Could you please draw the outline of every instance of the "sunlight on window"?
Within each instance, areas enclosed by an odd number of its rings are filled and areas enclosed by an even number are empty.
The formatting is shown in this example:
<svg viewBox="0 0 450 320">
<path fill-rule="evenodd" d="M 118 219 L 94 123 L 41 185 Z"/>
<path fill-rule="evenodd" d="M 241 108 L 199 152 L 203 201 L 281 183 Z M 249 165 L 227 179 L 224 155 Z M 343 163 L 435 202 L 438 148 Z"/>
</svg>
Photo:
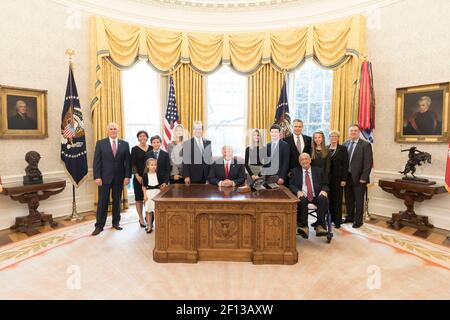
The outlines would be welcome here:
<svg viewBox="0 0 450 320">
<path fill-rule="evenodd" d="M 150 136 L 158 134 L 160 136 L 161 128 L 160 101 L 159 94 L 159 74 L 152 69 L 146 62 L 140 61 L 132 67 L 126 70 L 122 71 L 122 77 L 123 97 L 125 128 L 125 138 L 132 147 L 138 143 L 136 135 L 139 130 L 146 130 Z"/>
<path fill-rule="evenodd" d="M 214 73 L 208 76 L 207 81 L 207 138 L 212 141 L 213 156 L 220 155 L 222 146 L 228 144 L 233 146 L 235 155 L 243 157 L 245 150 L 245 134 L 247 95 L 247 78 L 233 71 L 228 66 L 224 66 Z"/>
<path fill-rule="evenodd" d="M 130 68 L 122 71 L 123 104 L 124 108 L 125 134 L 124 138 L 129 144 L 131 148 L 139 143 L 138 142 L 136 135 L 139 130 L 146 130 L 150 137 L 157 134 L 160 135 L 161 129 L 160 101 L 159 94 L 159 74 L 154 71 L 146 62 L 140 61 Z M 128 186 L 128 192 L 130 196 L 135 194 L 131 182 Z"/>
<path fill-rule="evenodd" d="M 303 133 L 310 136 L 316 131 L 320 130 L 324 132 L 326 138 L 328 138 L 330 122 L 331 92 L 332 92 L 332 71 L 321 67 L 310 59 L 294 73 L 294 116 L 304 121 L 304 128 Z"/>
</svg>

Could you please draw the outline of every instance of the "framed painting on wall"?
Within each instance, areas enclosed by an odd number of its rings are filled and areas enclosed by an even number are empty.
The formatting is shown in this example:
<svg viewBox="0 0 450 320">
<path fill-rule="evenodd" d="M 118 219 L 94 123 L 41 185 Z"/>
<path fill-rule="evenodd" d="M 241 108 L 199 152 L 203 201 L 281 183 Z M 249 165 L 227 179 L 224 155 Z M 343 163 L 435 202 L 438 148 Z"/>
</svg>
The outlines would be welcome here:
<svg viewBox="0 0 450 320">
<path fill-rule="evenodd" d="M 47 131 L 47 90 L 41 90 L 5 86 L 0 86 L 0 138 L 44 138 L 48 136 Z"/>
<path fill-rule="evenodd" d="M 447 142 L 449 137 L 448 133 L 449 121 L 449 82 L 434 84 L 417 86 L 397 89 L 396 116 L 396 126 L 395 141 L 411 143 L 420 142 Z"/>
</svg>

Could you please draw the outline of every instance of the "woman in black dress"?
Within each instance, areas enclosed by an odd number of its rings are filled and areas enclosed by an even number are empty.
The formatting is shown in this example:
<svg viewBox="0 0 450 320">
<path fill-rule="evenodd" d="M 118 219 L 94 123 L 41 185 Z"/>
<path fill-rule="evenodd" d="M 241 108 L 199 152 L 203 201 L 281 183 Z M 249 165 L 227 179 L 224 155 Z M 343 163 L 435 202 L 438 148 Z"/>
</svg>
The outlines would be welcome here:
<svg viewBox="0 0 450 320">
<path fill-rule="evenodd" d="M 329 135 L 330 142 L 329 149 L 331 162 L 330 179 L 330 209 L 332 217 L 332 220 L 336 228 L 340 228 L 342 221 L 342 210 L 343 188 L 345 187 L 348 174 L 349 163 L 348 152 L 346 148 L 338 143 L 340 134 L 338 131 L 331 131 Z"/>
<path fill-rule="evenodd" d="M 311 166 L 314 166 L 322 168 L 327 184 L 329 181 L 330 165 L 329 151 L 325 144 L 325 137 L 323 131 L 316 131 L 313 135 L 312 150 L 311 157 L 312 161 L 311 162 Z"/>
<path fill-rule="evenodd" d="M 131 163 L 133 175 L 133 183 L 135 198 L 136 209 L 139 217 L 139 222 L 141 227 L 144 228 L 146 227 L 144 220 L 143 211 L 143 204 L 144 196 L 142 188 L 143 176 L 144 171 L 145 167 L 145 162 L 147 158 L 146 154 L 154 148 L 147 144 L 148 138 L 148 134 L 145 130 L 140 130 L 137 134 L 139 144 L 133 147 L 131 151 Z"/>
<path fill-rule="evenodd" d="M 263 145 L 261 142 L 261 135 L 259 129 L 253 129 L 252 133 L 250 146 L 246 148 L 245 153 L 245 167 L 249 176 L 251 179 L 251 181 L 255 181 L 257 179 L 261 176 L 261 171 L 262 167 L 261 158 L 260 151 L 261 153 L 261 145 Z"/>
</svg>

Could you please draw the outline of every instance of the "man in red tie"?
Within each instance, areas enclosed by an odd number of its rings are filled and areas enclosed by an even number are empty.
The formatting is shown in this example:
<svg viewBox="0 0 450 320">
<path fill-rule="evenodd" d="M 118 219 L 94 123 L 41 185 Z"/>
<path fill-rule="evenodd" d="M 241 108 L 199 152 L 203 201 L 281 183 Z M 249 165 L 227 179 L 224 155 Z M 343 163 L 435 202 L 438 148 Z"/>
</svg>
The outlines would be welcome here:
<svg viewBox="0 0 450 320">
<path fill-rule="evenodd" d="M 242 159 L 240 160 L 233 156 L 233 148 L 230 146 L 223 146 L 222 151 L 223 157 L 216 160 L 210 168 L 208 180 L 211 184 L 217 185 L 220 187 L 232 187 L 242 185 L 245 181 L 245 167 Z"/>
<path fill-rule="evenodd" d="M 126 141 L 117 138 L 119 130 L 118 125 L 114 123 L 109 123 L 107 130 L 108 137 L 104 139 L 97 141 L 95 149 L 93 165 L 93 173 L 95 182 L 98 187 L 98 199 L 96 220 L 95 229 L 92 235 L 97 235 L 103 231 L 107 218 L 107 211 L 111 192 L 112 194 L 112 224 L 114 229 L 119 230 L 123 230 L 120 226 L 120 210 L 121 198 L 124 185 L 128 185 L 131 175 L 131 167 L 129 145 Z"/>
<path fill-rule="evenodd" d="M 302 153 L 299 157 L 299 162 L 301 167 L 292 168 L 292 178 L 289 185 L 290 189 L 300 200 L 297 211 L 297 219 L 298 229 L 301 236 L 306 239 L 309 237 L 308 218 L 308 204 L 313 203 L 317 208 L 317 217 L 316 236 L 323 236 L 327 234 L 325 218 L 328 208 L 328 198 L 329 186 L 328 186 L 322 169 L 318 167 L 311 167 L 311 159 L 309 153 Z"/>
</svg>

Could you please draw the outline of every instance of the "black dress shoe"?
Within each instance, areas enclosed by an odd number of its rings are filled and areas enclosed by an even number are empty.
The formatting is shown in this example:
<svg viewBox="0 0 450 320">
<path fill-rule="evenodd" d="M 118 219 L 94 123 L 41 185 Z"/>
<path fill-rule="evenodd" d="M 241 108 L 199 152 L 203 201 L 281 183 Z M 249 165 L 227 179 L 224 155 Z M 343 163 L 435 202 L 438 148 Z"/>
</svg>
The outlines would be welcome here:
<svg viewBox="0 0 450 320">
<path fill-rule="evenodd" d="M 359 228 L 364 224 L 360 223 L 355 223 L 351 226 L 354 228 Z"/>
<path fill-rule="evenodd" d="M 348 218 L 344 219 L 342 223 L 345 223 L 343 224 L 348 223 L 354 223 L 354 221 L 350 219 L 346 219 Z"/>
<path fill-rule="evenodd" d="M 101 233 L 103 230 L 102 228 L 94 228 L 96 229 L 92 232 L 92 236 L 95 236 Z"/>
<path fill-rule="evenodd" d="M 146 224 L 141 224 L 140 222 L 140 227 L 142 228 L 146 228 Z"/>
<path fill-rule="evenodd" d="M 112 227 L 115 229 L 121 231 L 119 230 L 123 230 L 123 228 L 118 225 L 113 225 Z"/>
<path fill-rule="evenodd" d="M 342 226 L 339 224 L 335 224 L 334 227 L 336 229 L 338 229 Z"/>
</svg>

